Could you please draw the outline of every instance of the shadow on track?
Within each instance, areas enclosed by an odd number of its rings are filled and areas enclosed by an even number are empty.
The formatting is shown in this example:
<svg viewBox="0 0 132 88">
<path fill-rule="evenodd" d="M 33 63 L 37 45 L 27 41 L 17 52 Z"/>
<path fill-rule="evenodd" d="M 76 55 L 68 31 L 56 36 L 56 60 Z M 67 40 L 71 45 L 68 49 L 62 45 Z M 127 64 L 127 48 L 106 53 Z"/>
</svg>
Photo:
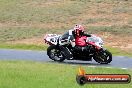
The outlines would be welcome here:
<svg viewBox="0 0 132 88">
<path fill-rule="evenodd" d="M 74 65 L 78 65 L 91 66 L 110 66 L 112 64 L 101 64 L 94 62 L 95 63 L 91 62 L 92 63 L 85 61 L 69 61 L 59 62 L 51 61 L 47 61 L 51 63 L 62 64 Z"/>
</svg>

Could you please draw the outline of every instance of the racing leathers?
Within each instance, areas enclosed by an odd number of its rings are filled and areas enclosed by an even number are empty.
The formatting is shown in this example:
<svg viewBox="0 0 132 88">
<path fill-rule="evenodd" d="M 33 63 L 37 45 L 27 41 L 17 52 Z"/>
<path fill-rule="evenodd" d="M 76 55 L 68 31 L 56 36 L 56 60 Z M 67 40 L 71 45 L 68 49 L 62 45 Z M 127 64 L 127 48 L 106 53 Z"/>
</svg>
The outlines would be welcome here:
<svg viewBox="0 0 132 88">
<path fill-rule="evenodd" d="M 72 29 L 70 30 L 63 35 L 62 36 L 60 40 L 60 45 L 62 45 L 71 44 L 71 45 L 73 49 L 74 50 L 79 51 L 83 51 L 88 49 L 88 47 L 86 45 L 86 39 L 87 37 L 91 37 L 91 35 L 89 34 L 84 33 L 84 32 L 80 34 L 82 36 L 76 36 L 75 31 Z M 69 53 L 69 55 L 71 58 L 69 59 L 72 59 L 72 53 L 67 49 L 67 51 L 65 48 L 65 52 L 68 53 Z M 84 43 L 79 43 L 82 42 Z"/>
</svg>

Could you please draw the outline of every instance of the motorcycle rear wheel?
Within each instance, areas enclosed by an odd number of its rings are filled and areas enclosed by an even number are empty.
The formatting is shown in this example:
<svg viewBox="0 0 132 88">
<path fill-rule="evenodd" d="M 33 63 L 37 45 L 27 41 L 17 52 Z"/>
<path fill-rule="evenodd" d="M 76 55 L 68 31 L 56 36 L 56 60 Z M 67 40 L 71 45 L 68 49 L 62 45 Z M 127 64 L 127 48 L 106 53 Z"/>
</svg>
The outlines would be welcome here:
<svg viewBox="0 0 132 88">
<path fill-rule="evenodd" d="M 52 45 L 48 47 L 47 50 L 47 54 L 49 57 L 51 59 L 58 62 L 61 62 L 65 60 L 65 56 L 63 51 L 61 51 L 56 45 Z"/>
</svg>

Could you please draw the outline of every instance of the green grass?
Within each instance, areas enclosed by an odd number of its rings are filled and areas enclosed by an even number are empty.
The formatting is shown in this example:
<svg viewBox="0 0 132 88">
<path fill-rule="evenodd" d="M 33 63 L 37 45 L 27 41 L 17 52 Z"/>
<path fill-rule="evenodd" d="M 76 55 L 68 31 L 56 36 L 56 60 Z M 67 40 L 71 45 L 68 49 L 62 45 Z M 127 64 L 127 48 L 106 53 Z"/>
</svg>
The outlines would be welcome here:
<svg viewBox="0 0 132 88">
<path fill-rule="evenodd" d="M 125 51 L 123 50 L 118 49 L 120 48 L 115 48 L 106 46 L 107 49 L 111 52 L 113 52 L 111 53 L 115 56 L 127 56 L 132 57 L 132 52 Z"/>
<path fill-rule="evenodd" d="M 24 61 L 0 61 L 0 88 L 83 88 L 107 88 L 131 88 L 132 86 L 132 84 L 131 83 L 127 84 L 87 84 L 83 86 L 78 85 L 76 82 L 76 74 L 77 76 L 79 66 L 73 66 L 68 64 L 64 64 L 48 63 L 42 62 Z M 86 73 L 91 74 L 128 74 L 132 75 L 132 70 L 126 70 L 107 68 L 100 68 L 102 67 L 96 68 L 92 68 L 87 66 L 83 66 L 83 67 L 86 71 Z"/>
<path fill-rule="evenodd" d="M 21 39 L 30 38 L 34 36 L 40 36 L 45 33 L 46 33 L 46 30 L 42 29 L 33 28 L 27 27 L 29 28 L 14 27 L 16 28 L 8 28 L 0 29 L 0 42 L 11 41 L 17 40 Z"/>
<path fill-rule="evenodd" d="M 30 38 L 34 37 L 43 36 L 47 33 L 62 33 L 62 30 L 64 33 L 64 28 L 63 30 L 55 29 L 47 29 L 43 28 L 29 27 L 24 27 L 26 28 L 20 27 L 12 27 L 14 28 L 10 27 L 8 28 L 4 28 L 0 29 L 0 42 L 5 42 L 18 40 Z"/>
<path fill-rule="evenodd" d="M 29 50 L 46 50 L 47 48 L 47 46 L 45 45 L 34 45 L 20 44 L 7 44 L 3 43 L 5 44 L 0 44 L 0 48 L 3 49 L 16 49 Z"/>
</svg>

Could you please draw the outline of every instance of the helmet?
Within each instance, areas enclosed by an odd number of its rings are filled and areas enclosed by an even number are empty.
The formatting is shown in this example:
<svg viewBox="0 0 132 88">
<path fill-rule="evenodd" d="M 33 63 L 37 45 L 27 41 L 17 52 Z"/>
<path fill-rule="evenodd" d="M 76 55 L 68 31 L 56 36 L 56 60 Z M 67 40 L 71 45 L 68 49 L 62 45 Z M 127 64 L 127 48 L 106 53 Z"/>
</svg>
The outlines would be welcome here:
<svg viewBox="0 0 132 88">
<path fill-rule="evenodd" d="M 81 36 L 84 32 L 84 27 L 81 25 L 75 25 L 74 29 L 75 33 L 77 36 Z"/>
</svg>

